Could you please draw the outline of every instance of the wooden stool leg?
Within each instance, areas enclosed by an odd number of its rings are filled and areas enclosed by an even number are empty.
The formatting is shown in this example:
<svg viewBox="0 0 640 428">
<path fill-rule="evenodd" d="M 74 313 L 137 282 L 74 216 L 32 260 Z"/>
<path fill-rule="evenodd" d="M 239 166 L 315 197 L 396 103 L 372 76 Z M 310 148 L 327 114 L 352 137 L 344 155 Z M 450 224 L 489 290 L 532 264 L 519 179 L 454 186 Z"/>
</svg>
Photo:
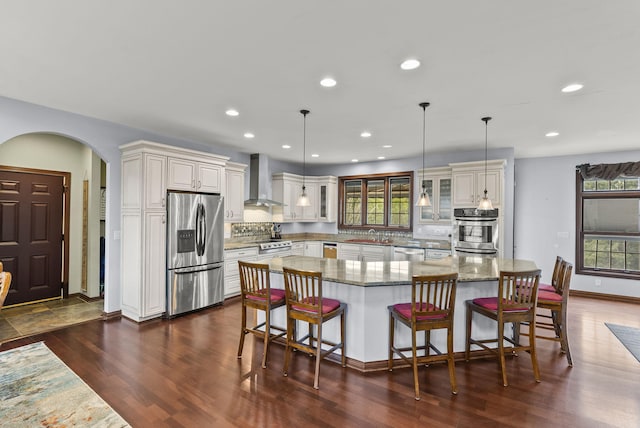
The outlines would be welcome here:
<svg viewBox="0 0 640 428">
<path fill-rule="evenodd" d="M 341 345 L 342 363 L 342 367 L 346 367 L 346 343 L 345 339 L 346 335 L 345 316 L 344 310 L 341 315 L 341 341 L 342 347 Z"/>
<path fill-rule="evenodd" d="M 412 360 L 414 381 L 415 395 L 415 400 L 420 400 L 419 385 L 418 375 L 417 356 L 417 351 L 416 347 L 417 343 L 415 324 L 412 328 Z"/>
<path fill-rule="evenodd" d="M 246 333 L 246 306 L 242 305 L 241 312 L 241 331 L 238 352 L 236 357 L 240 359 L 242 357 L 243 347 L 245 339 Z"/>
<path fill-rule="evenodd" d="M 448 366 L 451 386 L 452 394 L 457 394 L 457 388 L 455 371 L 455 367 L 453 341 L 453 328 L 451 325 L 447 330 L 447 342 L 448 362 Z"/>
<path fill-rule="evenodd" d="M 289 344 L 296 340 L 294 333 L 294 329 L 295 321 L 288 317 L 287 318 L 287 330 L 285 350 L 285 359 L 283 371 L 283 376 L 288 376 L 288 369 L 291 356 L 292 348 Z"/>
<path fill-rule="evenodd" d="M 267 309 L 265 312 L 265 327 L 263 352 L 262 367 L 262 368 L 266 368 L 266 363 L 268 347 L 270 335 L 270 312 L 267 307 Z"/>
<path fill-rule="evenodd" d="M 317 326 L 317 335 L 316 340 L 317 344 L 316 355 L 315 368 L 314 385 L 314 389 L 319 389 L 319 376 L 321 356 L 322 330 L 322 323 L 320 322 Z M 311 323 L 310 326 L 311 329 Z"/>
<path fill-rule="evenodd" d="M 470 359 L 471 332 L 472 322 L 472 311 L 469 305 L 467 305 L 466 314 L 466 333 L 465 356 L 465 360 L 468 362 Z"/>
<path fill-rule="evenodd" d="M 535 321 L 531 321 L 530 325 L 529 336 L 529 340 L 530 352 L 532 363 L 534 375 L 536 382 L 541 382 L 537 358 L 535 343 L 536 336 L 535 335 Z M 535 315 L 534 316 L 534 320 L 535 320 Z"/>
<path fill-rule="evenodd" d="M 569 366 L 571 367 L 573 366 L 572 359 L 568 342 L 567 323 L 567 316 L 566 307 L 564 307 L 559 315 L 561 321 L 560 322 L 561 343 L 563 346 Z"/>
<path fill-rule="evenodd" d="M 504 353 L 504 323 L 500 319 L 498 322 L 498 342 L 499 362 L 502 373 L 503 382 L 503 386 L 508 386 L 507 376 L 506 371 L 506 361 Z"/>
<path fill-rule="evenodd" d="M 394 355 L 393 351 L 394 343 L 394 337 L 395 321 L 390 312 L 389 314 L 389 341 L 388 364 L 388 370 L 393 372 L 393 359 Z"/>
</svg>

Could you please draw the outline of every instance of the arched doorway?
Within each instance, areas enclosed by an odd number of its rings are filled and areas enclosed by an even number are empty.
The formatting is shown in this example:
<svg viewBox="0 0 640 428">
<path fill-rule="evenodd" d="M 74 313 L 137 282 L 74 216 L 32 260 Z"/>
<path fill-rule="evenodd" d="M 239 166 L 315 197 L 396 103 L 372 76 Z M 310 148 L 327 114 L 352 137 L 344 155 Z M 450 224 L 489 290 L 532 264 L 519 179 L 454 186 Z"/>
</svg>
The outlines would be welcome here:
<svg viewBox="0 0 640 428">
<path fill-rule="evenodd" d="M 64 236 L 60 252 L 61 268 L 61 283 L 64 294 L 81 294 L 91 298 L 100 297 L 102 292 L 101 281 L 101 265 L 104 255 L 101 243 L 106 228 L 101 203 L 106 181 L 106 170 L 103 162 L 88 146 L 71 138 L 45 133 L 36 133 L 17 136 L 0 145 L 0 169 L 19 171 L 24 174 L 40 174 L 45 175 L 68 174 L 65 193 L 63 197 L 68 203 L 63 205 L 63 217 L 67 223 L 60 225 L 60 234 Z M 9 299 L 4 304 L 23 303 Z M 14 282 L 21 280 L 14 274 Z M 37 293 L 33 293 L 36 298 L 43 298 Z"/>
</svg>

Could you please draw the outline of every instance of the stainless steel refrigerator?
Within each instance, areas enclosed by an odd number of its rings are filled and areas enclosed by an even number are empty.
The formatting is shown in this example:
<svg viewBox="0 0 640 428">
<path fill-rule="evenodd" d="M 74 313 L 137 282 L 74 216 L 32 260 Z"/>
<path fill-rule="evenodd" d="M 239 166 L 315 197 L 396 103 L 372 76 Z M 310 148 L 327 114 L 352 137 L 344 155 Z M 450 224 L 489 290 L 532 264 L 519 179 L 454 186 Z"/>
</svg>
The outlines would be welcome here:
<svg viewBox="0 0 640 428">
<path fill-rule="evenodd" d="M 224 234 L 223 197 L 218 194 L 167 192 L 167 288 L 167 306 L 166 317 L 173 317 L 180 314 L 222 303 L 224 294 L 224 262 Z"/>
</svg>

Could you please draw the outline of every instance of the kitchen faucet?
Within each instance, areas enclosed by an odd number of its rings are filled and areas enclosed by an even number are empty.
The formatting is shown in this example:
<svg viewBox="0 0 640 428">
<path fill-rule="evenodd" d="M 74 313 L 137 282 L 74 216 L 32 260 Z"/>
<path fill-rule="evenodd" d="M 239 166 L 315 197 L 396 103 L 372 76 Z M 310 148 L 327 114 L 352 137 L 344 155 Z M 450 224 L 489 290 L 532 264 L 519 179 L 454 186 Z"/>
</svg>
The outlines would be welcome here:
<svg viewBox="0 0 640 428">
<path fill-rule="evenodd" d="M 368 234 L 377 234 L 377 235 L 374 239 L 374 241 L 379 241 L 379 231 L 378 233 L 374 228 L 368 230 Z"/>
</svg>

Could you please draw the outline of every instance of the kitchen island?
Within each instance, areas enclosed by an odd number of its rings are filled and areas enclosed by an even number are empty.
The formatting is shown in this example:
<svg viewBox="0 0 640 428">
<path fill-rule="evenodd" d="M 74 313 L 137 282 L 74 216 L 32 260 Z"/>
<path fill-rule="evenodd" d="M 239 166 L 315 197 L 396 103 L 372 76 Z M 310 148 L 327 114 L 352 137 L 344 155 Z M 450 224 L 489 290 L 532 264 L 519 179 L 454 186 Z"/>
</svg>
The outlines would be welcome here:
<svg viewBox="0 0 640 428">
<path fill-rule="evenodd" d="M 268 261 L 271 272 L 271 287 L 284 288 L 283 267 L 323 272 L 323 296 L 342 300 L 347 304 L 346 325 L 346 351 L 349 366 L 365 371 L 385 368 L 388 355 L 388 306 L 396 303 L 411 302 L 411 276 L 455 272 L 459 274 L 454 317 L 454 352 L 464 352 L 466 316 L 464 301 L 472 298 L 495 296 L 498 290 L 497 280 L 501 270 L 529 270 L 538 269 L 533 261 L 471 256 L 453 256 L 442 259 L 419 262 L 401 261 L 377 262 L 366 262 L 298 256 L 290 256 L 282 258 L 274 258 Z M 498 334 L 493 320 L 473 318 L 474 338 L 492 338 Z M 323 335 L 332 341 L 339 338 L 339 320 L 330 320 L 323 328 Z M 446 335 L 445 330 L 431 332 L 431 341 L 442 351 L 446 351 Z M 410 345 L 409 329 L 397 326 L 396 335 L 399 346 Z M 273 325 L 286 325 L 284 309 L 273 311 L 272 320 Z M 421 333 L 419 340 L 424 338 Z"/>
</svg>

